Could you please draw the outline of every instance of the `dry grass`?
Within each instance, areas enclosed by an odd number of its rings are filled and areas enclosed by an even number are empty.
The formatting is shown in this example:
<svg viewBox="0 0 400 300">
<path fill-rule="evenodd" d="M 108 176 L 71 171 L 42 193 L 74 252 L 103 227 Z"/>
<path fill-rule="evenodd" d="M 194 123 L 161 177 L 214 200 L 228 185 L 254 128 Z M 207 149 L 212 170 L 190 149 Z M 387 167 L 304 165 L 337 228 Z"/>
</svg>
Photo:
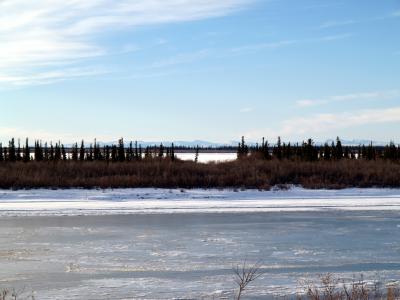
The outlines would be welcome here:
<svg viewBox="0 0 400 300">
<path fill-rule="evenodd" d="M 310 300 L 384 300 L 382 299 L 393 300 L 400 299 L 400 291 L 398 283 L 397 284 L 391 283 L 384 285 L 377 281 L 368 283 L 362 276 L 358 279 L 354 279 L 350 282 L 347 282 L 336 277 L 331 274 L 321 275 L 319 283 L 309 282 L 304 282 L 300 283 L 304 293 L 298 295 L 297 299 L 301 300 L 304 298 Z"/>
<path fill-rule="evenodd" d="M 118 188 L 141 187 L 178 188 L 249 188 L 268 189 L 272 186 L 289 184 L 298 185 L 308 188 L 316 188 L 377 187 L 400 187 L 400 164 L 382 160 L 371 161 L 357 160 L 324 161 L 310 162 L 287 160 L 262 160 L 251 158 L 221 163 L 194 163 L 196 162 L 164 159 L 153 159 L 140 161 L 107 163 L 103 161 L 91 162 L 82 162 L 66 161 L 52 162 L 8 163 L 4 162 L 0 164 L 0 188 L 12 189 L 29 188 Z"/>
</svg>

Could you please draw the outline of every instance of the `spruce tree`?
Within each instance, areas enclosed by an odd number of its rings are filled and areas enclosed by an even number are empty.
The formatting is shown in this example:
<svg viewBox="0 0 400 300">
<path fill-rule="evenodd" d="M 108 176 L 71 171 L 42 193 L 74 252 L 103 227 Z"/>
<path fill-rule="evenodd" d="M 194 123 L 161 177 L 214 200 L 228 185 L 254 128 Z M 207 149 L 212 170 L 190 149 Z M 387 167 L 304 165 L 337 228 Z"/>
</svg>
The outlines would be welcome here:
<svg viewBox="0 0 400 300">
<path fill-rule="evenodd" d="M 28 138 L 26 138 L 26 141 L 24 149 L 23 161 L 25 162 L 29 162 L 30 160 L 30 150 L 29 145 Z"/>
<path fill-rule="evenodd" d="M 131 140 L 129 145 L 128 152 L 126 159 L 129 161 L 131 161 L 135 158 L 136 160 L 136 156 L 134 156 L 133 143 Z"/>
<path fill-rule="evenodd" d="M 121 163 L 122 162 L 125 160 L 125 154 L 124 141 L 122 137 L 120 140 L 119 138 L 118 145 L 118 159 Z"/>
<path fill-rule="evenodd" d="M 16 159 L 17 161 L 21 161 L 22 160 L 21 151 L 20 139 L 18 139 L 18 145 L 16 155 Z"/>
<path fill-rule="evenodd" d="M 77 161 L 78 159 L 78 145 L 76 142 L 74 145 L 73 143 L 72 150 L 72 157 L 71 157 L 73 161 Z"/>
<path fill-rule="evenodd" d="M 5 146 L 3 153 L 4 151 L 4 161 L 9 161 L 9 152 L 7 148 Z"/>
<path fill-rule="evenodd" d="M 158 156 L 159 158 L 163 158 L 164 154 L 164 147 L 162 143 L 161 143 L 159 147 L 159 151 Z"/>
<path fill-rule="evenodd" d="M 148 159 L 151 157 L 150 150 L 149 146 L 146 146 L 145 153 L 145 158 Z"/>
<path fill-rule="evenodd" d="M 50 147 L 49 160 L 53 161 L 55 158 L 55 153 L 54 148 L 52 142 L 50 143 Z"/>
<path fill-rule="evenodd" d="M 67 160 L 67 156 L 65 148 L 63 144 L 61 144 L 61 153 L 63 161 L 66 161 Z"/>
<path fill-rule="evenodd" d="M 194 158 L 195 163 L 198 163 L 199 151 L 199 147 L 197 144 L 195 155 L 195 160 Z"/>
<path fill-rule="evenodd" d="M 9 143 L 8 152 L 9 152 L 8 155 L 8 160 L 11 162 L 15 162 L 17 159 L 15 146 L 15 142 L 14 138 L 12 138 Z"/>
<path fill-rule="evenodd" d="M 0 162 L 4 161 L 3 148 L 2 143 L 0 143 Z"/>
<path fill-rule="evenodd" d="M 89 151 L 87 157 L 87 161 L 93 161 L 93 148 L 92 144 L 90 144 L 89 149 Z"/>
<path fill-rule="evenodd" d="M 116 162 L 117 160 L 117 147 L 116 145 L 112 145 L 111 156 L 111 158 L 112 162 Z"/>
<path fill-rule="evenodd" d="M 171 160 L 174 161 L 175 159 L 175 150 L 174 143 L 172 143 L 171 146 Z"/>
<path fill-rule="evenodd" d="M 328 144 L 329 143 L 325 143 L 324 146 L 323 155 L 323 159 L 326 160 L 330 160 L 331 158 L 331 149 Z"/>
<path fill-rule="evenodd" d="M 336 156 L 335 158 L 339 160 L 342 159 L 343 155 L 343 151 L 342 144 L 339 138 L 340 137 L 337 137 L 336 142 L 336 147 L 335 152 Z"/>
<path fill-rule="evenodd" d="M 49 151 L 47 142 L 45 142 L 44 151 L 44 158 L 47 162 L 49 159 Z"/>
<path fill-rule="evenodd" d="M 79 154 L 79 159 L 80 161 L 84 161 L 85 159 L 85 149 L 84 140 L 82 140 L 81 143 Z"/>
<path fill-rule="evenodd" d="M 59 142 L 57 143 L 56 143 L 55 147 L 54 156 L 54 160 L 58 161 L 61 160 L 61 151 L 60 142 Z"/>
<path fill-rule="evenodd" d="M 139 142 L 135 141 L 135 158 L 136 160 L 140 160 L 141 158 L 141 145 L 139 150 L 138 148 L 138 143 Z"/>
<path fill-rule="evenodd" d="M 281 138 L 279 135 L 277 142 L 276 152 L 276 156 L 280 161 L 282 158 L 282 151 Z"/>
<path fill-rule="evenodd" d="M 108 163 L 110 159 L 110 148 L 107 144 L 107 146 L 105 146 L 105 159 Z"/>
</svg>

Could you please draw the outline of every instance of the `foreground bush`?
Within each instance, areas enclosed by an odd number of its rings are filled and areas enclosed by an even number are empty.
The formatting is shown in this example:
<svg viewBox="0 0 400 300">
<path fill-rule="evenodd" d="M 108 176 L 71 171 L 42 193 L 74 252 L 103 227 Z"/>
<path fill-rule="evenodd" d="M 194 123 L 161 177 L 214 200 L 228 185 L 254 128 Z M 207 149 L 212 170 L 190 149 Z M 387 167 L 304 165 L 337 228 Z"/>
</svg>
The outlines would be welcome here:
<svg viewBox="0 0 400 300">
<path fill-rule="evenodd" d="M 350 160 L 310 162 L 291 160 L 263 160 L 251 157 L 230 162 L 201 164 L 190 161 L 184 161 L 165 159 L 155 159 L 138 161 L 109 163 L 104 161 L 88 162 L 61 161 L 57 162 L 35 162 L 25 163 L 21 162 L 11 163 L 4 162 L 0 164 L 0 188 L 8 189 L 33 188 L 101 188 L 153 187 L 166 188 L 249 188 L 268 189 L 272 186 L 289 184 L 300 185 L 306 188 L 325 188 L 368 187 L 400 187 L 400 165 L 386 160 L 367 161 L 363 160 Z"/>
</svg>

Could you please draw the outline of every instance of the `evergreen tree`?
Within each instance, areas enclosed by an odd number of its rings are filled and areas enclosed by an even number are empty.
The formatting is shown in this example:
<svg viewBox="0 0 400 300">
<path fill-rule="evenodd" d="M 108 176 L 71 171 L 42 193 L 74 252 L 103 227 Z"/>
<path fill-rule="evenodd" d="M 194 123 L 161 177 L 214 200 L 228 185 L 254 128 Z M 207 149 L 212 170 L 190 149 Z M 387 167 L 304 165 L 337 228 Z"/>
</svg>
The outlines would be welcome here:
<svg viewBox="0 0 400 300">
<path fill-rule="evenodd" d="M 271 157 L 269 151 L 269 146 L 268 141 L 265 141 L 264 137 L 263 139 L 262 146 L 262 150 L 263 158 L 269 160 Z"/>
<path fill-rule="evenodd" d="M 130 142 L 127 155 L 126 158 L 128 161 L 132 161 L 135 157 L 136 160 L 136 156 L 134 156 L 133 143 L 131 140 Z"/>
<path fill-rule="evenodd" d="M 58 161 L 61 160 L 62 157 L 61 152 L 60 142 L 56 143 L 55 147 L 54 156 L 54 160 Z"/>
<path fill-rule="evenodd" d="M 0 143 L 0 162 L 4 161 L 3 148 L 2 143 Z"/>
<path fill-rule="evenodd" d="M 111 158 L 112 162 L 116 162 L 117 160 L 117 147 L 116 145 L 112 145 L 111 154 Z"/>
<path fill-rule="evenodd" d="M 16 159 L 17 161 L 21 161 L 22 159 L 21 152 L 20 139 L 18 139 L 18 146 L 16 154 Z"/>
<path fill-rule="evenodd" d="M 66 161 L 67 160 L 67 156 L 65 148 L 63 144 L 61 144 L 61 153 L 63 161 Z"/>
<path fill-rule="evenodd" d="M 141 158 L 141 145 L 139 150 L 138 148 L 138 143 L 139 142 L 135 141 L 135 158 L 136 160 L 140 160 Z"/>
<path fill-rule="evenodd" d="M 344 147 L 344 158 L 347 159 L 351 158 L 350 153 L 349 147 L 345 146 L 347 147 Z"/>
<path fill-rule="evenodd" d="M 339 160 L 343 158 L 343 151 L 342 144 L 338 136 L 336 140 L 335 158 Z"/>
<path fill-rule="evenodd" d="M 28 138 L 26 138 L 26 143 L 24 149 L 23 161 L 25 162 L 29 162 L 30 160 L 30 150 L 28 140 Z"/>
<path fill-rule="evenodd" d="M 55 153 L 54 148 L 52 142 L 50 143 L 50 147 L 49 160 L 53 161 L 55 158 Z"/>
<path fill-rule="evenodd" d="M 85 149 L 84 140 L 82 140 L 81 143 L 79 154 L 79 159 L 80 161 L 84 161 L 85 159 Z"/>
<path fill-rule="evenodd" d="M 247 157 L 248 153 L 248 146 L 246 145 L 244 136 L 242 136 L 241 143 L 239 143 L 238 148 L 237 155 L 239 159 L 242 158 Z"/>
<path fill-rule="evenodd" d="M 89 150 L 87 156 L 87 161 L 93 161 L 93 147 L 91 143 L 89 146 Z"/>
<path fill-rule="evenodd" d="M 47 142 L 45 142 L 44 151 L 44 157 L 47 162 L 50 158 L 50 156 Z"/>
<path fill-rule="evenodd" d="M 15 162 L 17 159 L 15 144 L 15 142 L 14 138 L 12 138 L 9 143 L 8 152 L 8 160 L 11 162 Z"/>
<path fill-rule="evenodd" d="M 100 145 L 98 144 L 96 139 L 94 139 L 94 143 L 93 156 L 93 160 L 97 161 L 102 160 L 101 154 Z"/>
<path fill-rule="evenodd" d="M 42 161 L 44 159 L 44 155 L 42 145 L 42 143 L 37 140 L 36 142 L 35 140 L 35 145 L 34 149 L 35 161 Z"/>
<path fill-rule="evenodd" d="M 120 140 L 119 138 L 118 145 L 118 159 L 121 163 L 122 162 L 125 160 L 125 151 L 123 138 L 121 138 Z"/>
<path fill-rule="evenodd" d="M 282 150 L 281 137 L 278 137 L 276 148 L 274 148 L 275 150 L 275 155 L 280 161 L 282 158 Z"/>
<path fill-rule="evenodd" d="M 199 151 L 199 147 L 197 144 L 195 155 L 195 160 L 194 158 L 195 163 L 198 163 Z"/>
<path fill-rule="evenodd" d="M 4 151 L 4 161 L 9 161 L 9 152 L 7 148 L 5 146 L 3 153 Z"/>
<path fill-rule="evenodd" d="M 325 143 L 324 145 L 323 156 L 324 160 L 330 160 L 331 158 L 331 149 L 329 145 L 327 144 L 329 143 Z"/>
<path fill-rule="evenodd" d="M 175 159 L 175 150 L 174 143 L 172 143 L 171 146 L 171 160 L 174 161 Z"/>
<path fill-rule="evenodd" d="M 151 157 L 150 150 L 149 146 L 146 146 L 145 153 L 145 158 L 148 159 Z"/>
<path fill-rule="evenodd" d="M 107 146 L 105 146 L 105 159 L 108 163 L 110 159 L 110 148 L 107 144 Z"/>
<path fill-rule="evenodd" d="M 162 143 L 161 143 L 159 147 L 159 151 L 158 156 L 159 158 L 163 158 L 164 154 L 164 147 Z"/>
<path fill-rule="evenodd" d="M 78 145 L 76 142 L 74 145 L 73 143 L 72 149 L 72 153 L 71 157 L 73 161 L 77 161 L 78 159 Z"/>
</svg>

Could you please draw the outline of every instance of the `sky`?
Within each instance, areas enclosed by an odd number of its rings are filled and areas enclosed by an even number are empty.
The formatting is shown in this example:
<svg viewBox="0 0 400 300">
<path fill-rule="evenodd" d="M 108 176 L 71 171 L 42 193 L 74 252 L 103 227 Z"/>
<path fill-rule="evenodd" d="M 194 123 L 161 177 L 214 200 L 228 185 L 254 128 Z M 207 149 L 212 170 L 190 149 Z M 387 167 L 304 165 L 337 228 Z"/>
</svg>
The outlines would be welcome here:
<svg viewBox="0 0 400 300">
<path fill-rule="evenodd" d="M 335 138 L 400 142 L 400 0 L 91 0 L 0 0 L 0 141 L 6 142 L 12 137 L 71 142 L 81 140 L 114 141 L 120 137 L 130 140 L 158 141 L 189 140 L 204 140 L 223 143 L 239 139 L 243 135 L 254 142 L 264 137 L 274 142 L 280 135 L 283 140 L 298 141 L 311 137 L 317 142 Z"/>
</svg>

